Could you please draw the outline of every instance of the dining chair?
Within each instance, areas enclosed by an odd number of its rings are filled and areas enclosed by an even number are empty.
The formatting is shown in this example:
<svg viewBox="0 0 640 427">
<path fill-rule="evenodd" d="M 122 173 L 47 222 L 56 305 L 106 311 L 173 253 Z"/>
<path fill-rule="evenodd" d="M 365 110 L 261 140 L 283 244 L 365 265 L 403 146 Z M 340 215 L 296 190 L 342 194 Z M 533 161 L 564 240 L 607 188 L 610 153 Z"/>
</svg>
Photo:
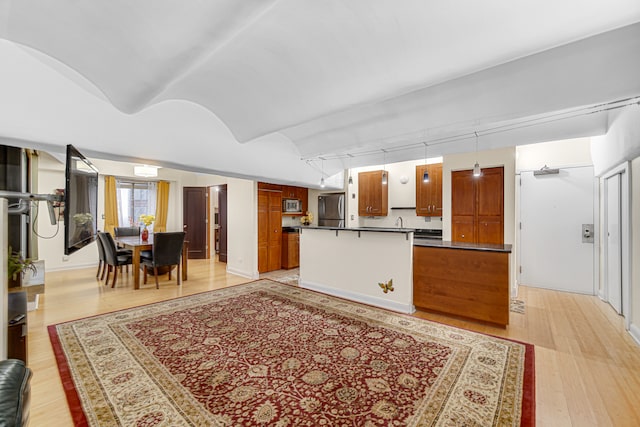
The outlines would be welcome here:
<svg viewBox="0 0 640 427">
<path fill-rule="evenodd" d="M 111 287 L 114 287 L 117 280 L 119 267 L 132 264 L 132 256 L 130 252 L 120 253 L 117 249 L 113 238 L 110 233 L 104 232 L 99 232 L 98 237 L 102 243 L 105 255 L 105 262 L 108 267 L 105 280 L 105 285 L 108 285 L 109 275 L 113 269 L 114 274 Z"/>
<path fill-rule="evenodd" d="M 114 233 L 115 237 L 130 236 L 139 236 L 140 234 L 140 227 L 135 227 L 131 226 L 133 227 L 115 227 L 114 229 Z"/>
<path fill-rule="evenodd" d="M 104 279 L 104 275 L 107 267 L 106 261 L 106 257 L 104 247 L 102 241 L 97 235 L 96 242 L 98 248 L 99 258 L 98 270 L 97 271 L 96 278 L 99 278 L 100 280 Z M 98 230 L 98 235 L 100 232 Z"/>
<path fill-rule="evenodd" d="M 185 236 L 185 232 L 162 232 L 154 234 L 154 241 L 151 258 L 141 257 L 141 263 L 143 267 L 143 283 L 146 284 L 147 282 L 148 269 L 152 267 L 155 278 L 156 288 L 159 289 L 159 285 L 158 278 L 159 272 L 158 268 L 164 266 L 168 266 L 168 279 L 171 280 L 171 272 L 173 265 L 177 266 L 177 286 L 181 285 L 181 258 Z"/>
</svg>

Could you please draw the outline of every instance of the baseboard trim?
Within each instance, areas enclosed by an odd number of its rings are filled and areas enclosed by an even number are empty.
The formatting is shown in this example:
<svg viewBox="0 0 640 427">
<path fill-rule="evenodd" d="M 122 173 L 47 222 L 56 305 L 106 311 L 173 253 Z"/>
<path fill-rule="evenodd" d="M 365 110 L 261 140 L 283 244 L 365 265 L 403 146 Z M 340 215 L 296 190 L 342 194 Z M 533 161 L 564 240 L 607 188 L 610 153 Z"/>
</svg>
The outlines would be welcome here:
<svg viewBox="0 0 640 427">
<path fill-rule="evenodd" d="M 95 262 L 90 262 L 92 263 L 75 264 L 77 265 L 58 267 L 46 267 L 46 272 L 64 271 L 71 270 L 83 269 L 87 268 L 92 267 L 97 269 L 99 263 Z"/>
<path fill-rule="evenodd" d="M 226 271 L 227 273 L 232 274 L 243 277 L 253 280 L 255 280 L 259 278 L 259 274 L 255 273 L 248 272 L 231 268 L 227 265 Z"/>
<path fill-rule="evenodd" d="M 629 329 L 629 333 L 636 343 L 640 346 L 640 327 L 636 326 L 635 324 L 631 324 L 630 328 Z"/>
<path fill-rule="evenodd" d="M 411 314 L 416 311 L 413 304 L 404 304 L 370 296 L 338 289 L 328 287 L 324 285 L 301 280 L 300 278 L 299 286 L 303 288 L 327 294 L 362 303 L 406 314 Z"/>
</svg>

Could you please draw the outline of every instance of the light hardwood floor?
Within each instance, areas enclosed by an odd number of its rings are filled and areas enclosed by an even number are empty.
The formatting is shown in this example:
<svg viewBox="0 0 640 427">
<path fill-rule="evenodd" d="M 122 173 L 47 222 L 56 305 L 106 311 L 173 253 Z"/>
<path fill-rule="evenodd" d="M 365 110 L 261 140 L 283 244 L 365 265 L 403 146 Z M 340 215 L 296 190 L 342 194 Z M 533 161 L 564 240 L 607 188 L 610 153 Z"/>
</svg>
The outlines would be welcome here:
<svg viewBox="0 0 640 427">
<path fill-rule="evenodd" d="M 511 313 L 510 326 L 504 329 L 420 311 L 416 316 L 452 325 L 534 344 L 536 361 L 536 378 L 537 426 L 640 426 L 640 348 L 624 330 L 621 318 L 606 304 L 594 297 L 521 287 L 519 298 L 525 302 L 525 314 Z M 58 272 L 47 272 L 45 294 L 41 296 L 39 310 L 28 313 L 29 333 L 29 365 L 34 372 L 32 381 L 31 426 L 73 426 L 47 332 L 47 326 L 66 321 L 242 283 L 249 280 L 225 273 L 225 265 L 205 260 L 189 260 L 189 280 L 177 288 L 175 278 L 170 282 L 161 276 L 160 290 L 156 290 L 153 280 L 137 291 L 133 290 L 131 273 L 121 275 L 116 288 L 105 287 L 95 279 L 95 268 Z"/>
</svg>

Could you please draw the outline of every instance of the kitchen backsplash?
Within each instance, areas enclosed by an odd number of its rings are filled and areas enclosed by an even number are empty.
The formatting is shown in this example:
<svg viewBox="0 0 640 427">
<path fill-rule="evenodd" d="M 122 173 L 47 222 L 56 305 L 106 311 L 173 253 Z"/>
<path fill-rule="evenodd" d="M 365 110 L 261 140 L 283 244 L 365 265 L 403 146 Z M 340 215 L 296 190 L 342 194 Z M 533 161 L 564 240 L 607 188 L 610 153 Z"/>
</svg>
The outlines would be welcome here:
<svg viewBox="0 0 640 427">
<path fill-rule="evenodd" d="M 388 217 L 376 217 L 372 218 L 368 217 L 358 217 L 358 221 L 351 221 L 350 227 L 397 227 L 396 222 L 398 221 L 398 217 L 402 217 L 403 227 L 407 228 L 426 229 L 442 229 L 442 217 L 421 217 L 416 216 L 415 210 L 396 209 L 392 210 L 390 208 Z"/>
</svg>

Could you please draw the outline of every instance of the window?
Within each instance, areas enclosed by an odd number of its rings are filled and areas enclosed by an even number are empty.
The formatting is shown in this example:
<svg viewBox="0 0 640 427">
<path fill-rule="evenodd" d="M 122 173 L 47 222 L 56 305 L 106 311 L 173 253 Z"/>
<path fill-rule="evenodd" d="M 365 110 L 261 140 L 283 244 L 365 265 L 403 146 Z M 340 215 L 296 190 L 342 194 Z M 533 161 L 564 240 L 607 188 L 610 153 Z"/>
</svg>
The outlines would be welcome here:
<svg viewBox="0 0 640 427">
<path fill-rule="evenodd" d="M 155 215 L 156 209 L 156 203 L 157 187 L 156 182 L 142 182 L 117 180 L 117 193 L 118 221 L 120 226 L 144 226 L 138 222 L 141 214 L 150 214 Z M 153 232 L 153 224 L 149 227 L 149 232 Z"/>
</svg>

